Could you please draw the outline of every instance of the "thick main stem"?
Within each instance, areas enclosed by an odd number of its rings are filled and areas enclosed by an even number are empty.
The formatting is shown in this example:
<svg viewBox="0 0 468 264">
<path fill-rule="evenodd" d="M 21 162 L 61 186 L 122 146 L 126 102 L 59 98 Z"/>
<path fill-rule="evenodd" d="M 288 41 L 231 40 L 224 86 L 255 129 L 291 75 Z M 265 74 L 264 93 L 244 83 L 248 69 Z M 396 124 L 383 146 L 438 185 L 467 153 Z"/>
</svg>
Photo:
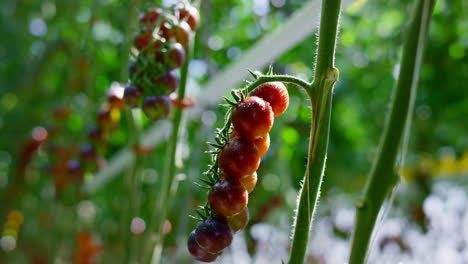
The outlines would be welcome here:
<svg viewBox="0 0 468 264">
<path fill-rule="evenodd" d="M 338 70 L 334 68 L 334 56 L 341 4 L 341 0 L 323 0 L 322 4 L 321 19 L 319 31 L 319 38 L 314 80 L 309 95 L 313 106 L 312 113 L 312 125 L 309 146 L 307 165 L 303 183 L 299 196 L 295 219 L 292 242 L 289 261 L 290 264 L 299 264 L 304 262 L 308 242 L 311 230 L 313 217 L 315 212 L 316 205 L 319 198 L 321 185 L 324 172 L 328 147 L 329 134 L 332 100 L 332 92 L 333 86 L 338 77 Z"/>
<path fill-rule="evenodd" d="M 357 210 L 356 225 L 353 234 L 349 264 L 360 264 L 365 263 L 368 254 L 369 242 L 372 236 L 374 226 L 380 210 L 385 200 L 389 195 L 393 188 L 397 185 L 399 178 L 395 170 L 398 152 L 400 148 L 406 148 L 401 145 L 405 128 L 409 126 L 416 93 L 423 51 L 432 12 L 434 6 L 435 0 L 418 0 L 415 6 L 413 15 L 407 37 L 403 47 L 403 51 L 400 71 L 396 87 L 394 93 L 390 112 L 386 124 L 382 138 L 378 155 L 371 170 L 364 194 L 364 199 L 358 203 Z"/>
<path fill-rule="evenodd" d="M 159 263 L 162 252 L 164 239 L 163 232 L 163 228 L 167 213 L 167 207 L 169 199 L 171 195 L 171 190 L 176 172 L 175 162 L 177 145 L 181 127 L 180 127 L 183 115 L 183 108 L 176 108 L 174 114 L 172 132 L 168 144 L 168 155 L 165 164 L 164 173 L 162 179 L 160 192 L 156 202 L 156 206 L 154 209 L 152 219 L 150 220 L 153 225 L 156 225 L 156 243 L 151 242 L 152 250 L 150 253 L 150 258 L 152 254 L 152 263 Z M 183 100 L 185 97 L 189 62 L 191 58 L 192 48 L 186 48 L 186 60 L 181 69 L 181 73 L 180 86 L 177 93 L 177 100 Z M 154 226 L 151 225 L 148 231 L 152 233 Z"/>
</svg>

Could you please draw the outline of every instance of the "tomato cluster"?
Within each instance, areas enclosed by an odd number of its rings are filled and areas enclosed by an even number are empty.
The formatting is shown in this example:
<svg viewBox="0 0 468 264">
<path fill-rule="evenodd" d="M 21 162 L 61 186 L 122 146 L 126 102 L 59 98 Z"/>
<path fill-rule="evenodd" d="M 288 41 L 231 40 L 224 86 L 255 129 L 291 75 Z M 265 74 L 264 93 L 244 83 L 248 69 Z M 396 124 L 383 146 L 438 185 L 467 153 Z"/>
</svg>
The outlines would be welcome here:
<svg viewBox="0 0 468 264">
<path fill-rule="evenodd" d="M 73 142 L 65 142 L 64 138 L 68 132 L 65 126 L 69 120 L 72 113 L 70 108 L 65 105 L 57 107 L 52 114 L 54 124 L 48 128 L 48 135 L 46 147 L 50 161 L 48 168 L 49 172 L 53 175 L 56 191 L 61 192 L 71 183 L 81 184 L 86 172 L 94 172 L 98 169 L 103 166 L 104 158 L 107 148 L 107 140 L 119 126 L 120 122 L 120 117 L 122 109 L 126 107 L 122 94 L 115 87 L 111 86 L 108 93 L 107 98 L 101 109 L 96 114 L 96 122 L 94 126 L 90 127 L 87 136 L 87 142 L 80 146 Z"/>
<path fill-rule="evenodd" d="M 140 28 L 134 39 L 133 44 L 137 52 L 135 59 L 129 64 L 129 75 L 131 83 L 127 84 L 124 94 L 124 97 L 127 104 L 132 107 L 141 107 L 148 119 L 155 121 L 166 118 L 170 111 L 171 105 L 171 101 L 168 95 L 176 90 L 179 85 L 179 78 L 176 73 L 176 69 L 182 66 L 185 62 L 186 57 L 185 48 L 187 48 L 194 33 L 199 24 L 199 13 L 197 9 L 187 3 L 183 3 L 173 6 L 167 9 L 157 8 L 152 9 L 141 16 L 139 22 Z"/>
<path fill-rule="evenodd" d="M 214 215 L 201 222 L 191 234 L 188 241 L 188 248 L 193 257 L 200 261 L 210 262 L 215 260 L 221 253 L 223 249 L 229 246 L 232 240 L 233 233 L 245 228 L 249 219 L 247 206 L 249 193 L 253 190 L 257 182 L 257 170 L 260 164 L 260 159 L 268 150 L 270 143 L 269 132 L 273 126 L 274 118 L 280 116 L 286 109 L 289 103 L 289 96 L 286 88 L 282 82 L 269 82 L 259 86 L 251 92 L 250 96 L 243 99 L 233 106 L 231 117 L 232 129 L 229 140 L 221 148 L 218 157 L 219 180 L 212 185 L 208 195 L 208 203 Z"/>
</svg>

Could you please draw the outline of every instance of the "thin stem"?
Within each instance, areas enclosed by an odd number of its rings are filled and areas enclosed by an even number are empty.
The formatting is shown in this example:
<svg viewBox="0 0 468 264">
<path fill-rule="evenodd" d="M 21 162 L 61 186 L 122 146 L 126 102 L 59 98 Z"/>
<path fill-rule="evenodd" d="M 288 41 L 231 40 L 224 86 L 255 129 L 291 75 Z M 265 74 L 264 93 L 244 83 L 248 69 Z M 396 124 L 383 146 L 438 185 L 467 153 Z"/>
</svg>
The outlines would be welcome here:
<svg viewBox="0 0 468 264">
<path fill-rule="evenodd" d="M 138 189 L 137 183 L 137 176 L 141 162 L 140 158 L 137 154 L 134 159 L 134 162 L 126 174 L 124 182 L 127 187 L 129 200 L 127 200 L 127 207 L 124 213 L 122 230 L 125 240 L 126 256 L 127 262 L 130 262 L 132 255 L 132 234 L 130 230 L 131 220 L 135 212 L 134 210 L 140 205 L 137 202 Z M 127 17 L 130 22 L 126 23 L 125 33 L 126 39 L 122 47 L 123 55 L 120 74 L 122 82 L 127 82 L 128 78 L 128 72 L 129 52 L 131 45 L 131 36 L 136 27 L 137 10 L 139 2 L 138 0 L 130 0 L 128 4 L 128 13 Z M 126 108 L 125 113 L 127 122 L 127 126 L 130 139 L 130 147 L 134 146 L 139 148 L 141 139 L 141 132 L 139 127 L 136 123 L 131 108 Z"/>
<path fill-rule="evenodd" d="M 249 84 L 246 88 L 249 92 L 251 91 L 258 86 L 264 83 L 269 82 L 284 82 L 294 84 L 305 89 L 305 90 L 309 95 L 310 97 L 310 93 L 312 90 L 312 84 L 308 82 L 297 77 L 286 75 L 261 75 L 253 82 Z"/>
<path fill-rule="evenodd" d="M 289 263 L 294 264 L 303 263 L 305 256 L 313 219 L 317 202 L 319 198 L 321 185 L 324 172 L 328 147 L 329 134 L 332 100 L 332 92 L 333 86 L 338 78 L 338 71 L 334 66 L 334 58 L 337 32 L 338 28 L 341 0 L 323 0 L 322 4 L 321 19 L 319 31 L 319 40 L 318 44 L 314 83 L 310 86 L 309 95 L 313 106 L 312 111 L 312 127 L 311 129 L 307 165 L 303 183 L 299 196 L 299 201 L 297 206 Z"/>
<path fill-rule="evenodd" d="M 171 190 L 176 172 L 175 160 L 176 158 L 176 152 L 178 140 L 181 129 L 181 123 L 183 115 L 183 108 L 176 108 L 175 111 L 173 121 L 172 133 L 168 143 L 168 152 L 161 184 L 159 195 L 156 199 L 156 206 L 153 210 L 152 217 L 151 217 L 148 231 L 150 235 L 156 225 L 156 242 L 150 241 L 149 245 L 151 246 L 152 251 L 148 252 L 152 255 L 152 263 L 159 263 L 162 254 L 164 238 L 163 231 L 164 222 L 166 218 L 168 201 L 170 202 Z M 186 93 L 186 87 L 188 72 L 188 68 L 192 53 L 193 44 L 189 46 L 191 47 L 186 49 L 186 60 L 181 69 L 180 85 L 178 89 L 177 96 L 177 100 L 183 100 Z"/>
<path fill-rule="evenodd" d="M 420 67 L 431 15 L 436 0 L 418 0 L 414 8 L 413 15 L 407 37 L 403 47 L 403 51 L 399 76 L 394 92 L 391 108 L 381 140 L 378 156 L 374 161 L 364 193 L 364 199 L 357 206 L 357 210 L 356 225 L 353 234 L 349 264 L 360 264 L 365 263 L 368 255 L 369 242 L 372 236 L 374 226 L 382 205 L 393 189 L 397 185 L 399 178 L 395 171 L 395 167 L 399 150 L 404 152 L 402 144 L 405 128 L 409 126 L 416 93 Z"/>
</svg>

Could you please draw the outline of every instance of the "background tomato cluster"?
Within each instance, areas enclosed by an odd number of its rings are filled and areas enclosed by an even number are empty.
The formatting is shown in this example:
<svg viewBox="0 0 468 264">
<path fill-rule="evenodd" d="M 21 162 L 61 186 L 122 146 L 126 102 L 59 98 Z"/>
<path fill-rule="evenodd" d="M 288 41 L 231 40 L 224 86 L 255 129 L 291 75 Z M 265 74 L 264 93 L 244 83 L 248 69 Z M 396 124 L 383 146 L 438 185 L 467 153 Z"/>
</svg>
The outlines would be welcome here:
<svg viewBox="0 0 468 264">
<path fill-rule="evenodd" d="M 53 260 L 71 261 L 78 250 L 92 252 L 101 263 L 111 263 L 125 255 L 126 249 L 122 233 L 130 228 L 122 221 L 122 204 L 128 200 L 127 189 L 123 179 L 128 170 L 121 170 L 115 178 L 92 192 L 81 191 L 80 185 L 69 187 L 60 195 L 56 192 L 54 179 L 45 167 L 52 158 L 40 147 L 25 169 L 21 191 L 11 197 L 7 195 L 19 174 L 26 146 L 34 147 L 32 133 L 37 127 L 52 127 L 54 109 L 65 104 L 70 110 L 69 117 L 62 125 L 66 136 L 60 139 L 60 144 L 70 146 L 87 141 L 87 130 L 93 123 L 108 90 L 114 82 L 126 83 L 121 78 L 123 71 L 127 71 L 125 45 L 131 39 L 126 39 L 125 32 L 130 1 L 111 0 L 101 1 L 22 1 L 6 0 L 0 3 L 0 142 L 0 216 L 1 232 L 0 263 L 47 263 Z M 343 11 L 336 63 L 340 69 L 340 79 L 335 89 L 329 153 L 319 219 L 336 216 L 337 204 L 333 202 L 339 197 L 340 204 L 357 200 L 376 149 L 395 76 L 404 27 L 408 13 L 408 1 L 392 0 L 383 4 L 370 1 L 354 1 Z M 468 80 L 468 21 L 464 12 L 468 7 L 464 0 L 438 1 L 435 9 L 422 70 L 407 161 L 401 172 L 407 181 L 396 198 L 396 209 L 390 212 L 392 216 L 423 232 L 432 229 L 429 219 L 432 212 L 426 205 L 438 206 L 434 198 L 442 181 L 466 186 L 468 171 L 468 121 L 468 90 L 465 86 Z M 252 256 L 266 252 L 258 235 L 259 230 L 286 233 L 286 243 L 268 246 L 287 251 L 287 241 L 297 192 L 304 171 L 310 115 L 306 94 L 296 89 L 290 89 L 290 109 L 277 119 L 270 135 L 270 150 L 263 158 L 258 173 L 258 183 L 249 200 L 250 223 L 241 235 L 245 251 Z M 294 12 L 308 3 L 303 0 L 256 0 L 246 1 L 201 1 L 201 24 L 195 39 L 195 54 L 190 66 L 188 94 L 199 101 L 212 95 L 204 93 L 205 84 L 241 58 L 258 40 L 280 28 Z M 206 202 L 207 193 L 193 185 L 209 163 L 205 141 L 212 141 L 215 127 L 222 126 L 225 109 L 212 104 L 198 112 L 199 117 L 183 123 L 183 131 L 177 153 L 177 196 L 167 202 L 169 209 L 165 258 L 183 263 L 192 261 L 185 247 L 185 240 L 198 223 L 188 217 L 196 207 Z M 143 161 L 141 198 L 142 210 L 132 221 L 131 231 L 137 236 L 150 216 L 153 202 L 145 197 L 160 180 L 167 146 L 163 141 Z M 275 71 L 311 78 L 316 38 L 313 33 L 273 62 Z M 105 160 L 112 160 L 129 140 L 127 116 L 121 115 L 119 128 L 109 137 Z M 332 221 L 322 221 L 331 231 L 325 234 L 347 241 L 349 232 Z M 21 224 L 12 224 L 9 214 L 22 216 Z M 89 184 L 95 181 L 95 175 L 87 174 L 83 180 Z M 401 245 L 398 237 L 390 237 L 382 247 L 391 242 Z M 142 113 L 140 121 L 143 128 L 151 127 Z M 310 259 L 320 264 L 322 260 L 311 252 Z M 142 6 L 149 6 L 159 1 L 143 1 Z"/>
</svg>

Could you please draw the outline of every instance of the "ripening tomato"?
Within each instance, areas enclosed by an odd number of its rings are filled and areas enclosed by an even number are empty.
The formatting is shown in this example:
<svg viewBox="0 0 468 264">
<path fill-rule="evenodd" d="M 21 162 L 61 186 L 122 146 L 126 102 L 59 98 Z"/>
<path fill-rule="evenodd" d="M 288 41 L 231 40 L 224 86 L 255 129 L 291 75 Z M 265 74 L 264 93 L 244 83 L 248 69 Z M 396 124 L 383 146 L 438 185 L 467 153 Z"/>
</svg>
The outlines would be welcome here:
<svg viewBox="0 0 468 264">
<path fill-rule="evenodd" d="M 231 228 L 234 231 L 232 232 L 237 232 L 245 228 L 248 223 L 249 219 L 249 214 L 248 207 L 245 207 L 240 213 L 234 216 L 230 217 L 227 218 L 228 223 Z"/>
<path fill-rule="evenodd" d="M 154 25 L 157 21 L 159 17 L 163 12 L 164 11 L 160 8 L 153 8 L 155 9 L 151 10 L 145 14 L 140 18 L 140 23 L 143 24 Z"/>
<path fill-rule="evenodd" d="M 233 181 L 229 181 L 225 179 L 222 179 L 213 185 L 208 195 L 208 201 L 212 209 L 218 214 L 225 217 L 231 216 L 235 215 L 239 213 L 247 206 L 248 200 L 248 193 L 246 189 L 239 182 Z"/>
<path fill-rule="evenodd" d="M 147 47 L 151 42 L 152 38 L 152 32 L 150 31 L 144 31 L 146 32 L 142 32 L 136 35 L 134 39 L 134 43 L 133 43 L 136 49 L 137 49 L 140 51 Z"/>
<path fill-rule="evenodd" d="M 174 34 L 173 32 L 176 41 L 182 45 L 184 47 L 188 47 L 191 38 L 192 32 L 190 25 L 186 22 L 182 20 L 178 26 L 174 28 Z"/>
<path fill-rule="evenodd" d="M 247 176 L 240 179 L 240 182 L 243 186 L 248 192 L 249 193 L 251 193 L 255 187 L 257 182 L 257 174 L 256 172 L 252 173 L 252 174 Z"/>
<path fill-rule="evenodd" d="M 145 114 L 147 118 L 153 121 L 157 121 L 163 119 L 167 117 L 170 111 L 171 105 L 170 99 L 166 96 L 149 96 L 144 99 L 144 101 L 142 107 L 142 109 Z"/>
<path fill-rule="evenodd" d="M 216 254 L 231 244 L 233 238 L 233 234 L 231 229 L 228 224 L 225 218 L 217 216 L 208 218 L 199 224 L 195 230 L 195 241 L 199 244 L 201 248 L 210 253 Z"/>
<path fill-rule="evenodd" d="M 268 133 L 271 129 L 273 125 L 274 115 L 271 107 L 269 103 L 260 98 L 255 96 L 251 96 L 246 98 L 241 102 L 235 106 L 232 112 L 232 123 L 234 128 L 240 136 L 252 139 L 262 136 Z"/>
<path fill-rule="evenodd" d="M 124 100 L 127 105 L 133 108 L 134 108 L 138 107 L 141 103 L 142 99 L 142 95 L 143 93 L 141 89 L 131 84 L 127 84 L 124 91 Z"/>
<path fill-rule="evenodd" d="M 168 54 L 168 63 L 170 68 L 172 69 L 177 68 L 183 65 L 186 56 L 184 47 L 181 44 L 177 43 L 172 43 L 169 49 Z"/>
<path fill-rule="evenodd" d="M 253 140 L 253 142 L 256 146 L 259 152 L 259 155 L 262 156 L 268 151 L 270 144 L 270 137 L 268 133 L 264 135 L 256 138 L 256 139 Z"/>
<path fill-rule="evenodd" d="M 196 260 L 204 262 L 211 262 L 215 260 L 221 253 L 210 253 L 204 250 L 198 243 L 195 238 L 195 231 L 192 231 L 189 237 L 187 244 L 188 249 L 190 253 Z"/>
<path fill-rule="evenodd" d="M 195 7 L 191 6 L 187 6 L 184 8 L 179 10 L 179 19 L 183 21 L 186 21 L 190 26 L 192 30 L 194 30 L 198 27 L 200 20 L 200 15 L 198 11 Z"/>
<path fill-rule="evenodd" d="M 257 96 L 261 98 L 270 104 L 274 113 L 274 116 L 277 117 L 281 115 L 287 108 L 289 103 L 289 97 L 288 90 L 282 82 L 270 82 L 260 85 L 249 95 L 253 96 Z"/>
<path fill-rule="evenodd" d="M 237 180 L 243 177 L 251 174 L 257 170 L 260 164 L 260 156 L 256 146 L 251 140 L 241 137 L 236 137 L 230 139 L 226 145 L 221 151 L 219 155 L 219 159 L 218 164 L 221 170 L 225 172 L 230 178 Z"/>
<path fill-rule="evenodd" d="M 174 71 L 167 71 L 165 74 L 159 77 L 152 82 L 157 86 L 161 86 L 165 89 L 164 94 L 168 94 L 176 90 L 179 84 L 179 79 L 175 73 Z"/>
</svg>

